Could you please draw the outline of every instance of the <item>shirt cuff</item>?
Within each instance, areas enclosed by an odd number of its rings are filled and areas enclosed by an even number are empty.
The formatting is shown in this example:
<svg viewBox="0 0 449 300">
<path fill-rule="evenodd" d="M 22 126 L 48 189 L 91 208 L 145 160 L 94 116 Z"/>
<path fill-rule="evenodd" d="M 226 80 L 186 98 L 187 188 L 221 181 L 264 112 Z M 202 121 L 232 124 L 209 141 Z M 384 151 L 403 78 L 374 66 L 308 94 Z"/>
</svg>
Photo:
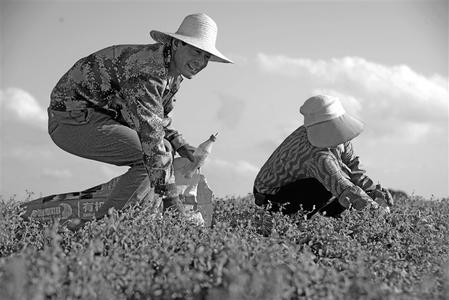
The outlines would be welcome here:
<svg viewBox="0 0 449 300">
<path fill-rule="evenodd" d="M 181 147 L 189 143 L 185 142 L 187 141 L 181 136 L 183 135 L 179 135 L 174 138 L 170 140 L 169 140 L 171 144 L 172 145 L 174 150 L 176 151 Z"/>
</svg>

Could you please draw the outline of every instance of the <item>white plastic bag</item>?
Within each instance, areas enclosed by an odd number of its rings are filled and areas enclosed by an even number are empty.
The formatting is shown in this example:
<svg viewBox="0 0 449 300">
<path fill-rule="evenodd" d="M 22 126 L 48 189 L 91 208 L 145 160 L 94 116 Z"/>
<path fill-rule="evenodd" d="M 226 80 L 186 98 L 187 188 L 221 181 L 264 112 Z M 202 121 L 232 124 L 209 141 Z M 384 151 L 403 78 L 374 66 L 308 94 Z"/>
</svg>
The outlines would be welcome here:
<svg viewBox="0 0 449 300">
<path fill-rule="evenodd" d="M 179 157 L 174 159 L 173 163 L 175 174 L 175 181 L 182 201 L 188 214 L 200 214 L 204 222 L 203 223 L 205 227 L 210 227 L 212 222 L 213 210 L 212 202 L 213 196 L 213 192 L 209 187 L 203 174 L 201 174 L 197 169 L 191 178 L 186 178 L 186 168 L 190 167 L 190 162 L 187 158 Z"/>
</svg>

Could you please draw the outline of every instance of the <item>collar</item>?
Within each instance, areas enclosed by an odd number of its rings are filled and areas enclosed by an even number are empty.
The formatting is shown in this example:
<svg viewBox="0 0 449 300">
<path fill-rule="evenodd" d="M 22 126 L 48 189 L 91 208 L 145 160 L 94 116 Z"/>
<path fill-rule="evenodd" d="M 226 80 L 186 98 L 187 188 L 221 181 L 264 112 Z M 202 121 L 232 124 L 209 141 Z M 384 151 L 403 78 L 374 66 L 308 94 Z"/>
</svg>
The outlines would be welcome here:
<svg viewBox="0 0 449 300">
<path fill-rule="evenodd" d="M 165 44 L 163 49 L 163 53 L 164 65 L 167 70 L 169 69 L 169 67 L 172 57 L 172 52 L 171 45 L 169 45 Z"/>
<path fill-rule="evenodd" d="M 183 79 L 182 75 L 181 75 L 170 77 L 169 73 L 169 69 L 170 63 L 172 59 L 172 49 L 171 45 L 167 44 L 164 44 L 163 49 L 163 55 L 164 65 L 166 69 L 166 71 L 168 75 L 168 82 L 170 87 L 174 82 L 177 86 L 178 85 L 183 81 Z M 169 79 L 172 78 L 172 80 Z"/>
</svg>

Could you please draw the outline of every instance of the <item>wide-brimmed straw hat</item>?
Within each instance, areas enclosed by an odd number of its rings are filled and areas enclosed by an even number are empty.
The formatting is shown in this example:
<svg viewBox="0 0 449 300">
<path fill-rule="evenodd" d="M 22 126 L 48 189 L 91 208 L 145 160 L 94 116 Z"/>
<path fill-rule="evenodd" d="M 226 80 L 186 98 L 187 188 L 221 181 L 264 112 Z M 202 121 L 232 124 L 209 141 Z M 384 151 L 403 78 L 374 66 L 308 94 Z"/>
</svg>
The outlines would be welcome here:
<svg viewBox="0 0 449 300">
<path fill-rule="evenodd" d="M 209 53 L 211 56 L 210 61 L 213 61 L 225 63 L 232 63 L 232 61 L 224 56 L 221 52 L 217 50 L 215 46 L 218 30 L 215 21 L 207 15 L 203 13 L 198 13 L 186 16 L 176 32 L 177 33 L 171 33 L 154 30 L 150 31 L 151 37 L 156 41 L 166 44 L 170 42 L 171 38 L 175 38 Z"/>
<path fill-rule="evenodd" d="M 304 116 L 304 126 L 306 127 L 308 140 L 314 147 L 333 147 L 351 140 L 360 134 L 363 130 L 364 124 L 354 117 L 347 114 L 340 101 L 337 97 L 325 95 L 318 95 L 307 99 L 300 109 L 301 114 Z"/>
</svg>

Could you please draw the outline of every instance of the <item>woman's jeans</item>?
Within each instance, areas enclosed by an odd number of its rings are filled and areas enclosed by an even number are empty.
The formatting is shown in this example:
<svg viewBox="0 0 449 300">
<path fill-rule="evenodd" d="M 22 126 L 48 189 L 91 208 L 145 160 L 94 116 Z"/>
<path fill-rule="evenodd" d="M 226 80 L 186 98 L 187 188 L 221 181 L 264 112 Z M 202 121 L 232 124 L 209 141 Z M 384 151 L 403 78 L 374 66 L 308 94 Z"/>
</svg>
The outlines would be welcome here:
<svg viewBox="0 0 449 300">
<path fill-rule="evenodd" d="M 130 166 L 129 170 L 118 178 L 117 183 L 96 215 L 101 216 L 105 215 L 110 208 L 120 209 L 130 202 L 153 201 L 154 195 L 151 189 L 146 169 L 143 163 L 143 155 L 140 141 L 136 132 L 132 129 L 119 123 L 106 114 L 96 111 L 92 107 L 82 110 L 66 112 L 48 109 L 49 120 L 48 127 L 49 134 L 57 146 L 68 152 L 81 157 L 119 166 Z"/>
<path fill-rule="evenodd" d="M 326 188 L 315 178 L 305 178 L 291 183 L 281 187 L 275 195 L 270 195 L 259 193 L 255 188 L 254 191 L 255 201 L 258 206 L 267 206 L 270 210 L 275 212 L 280 211 L 286 214 L 293 214 L 302 209 L 308 212 L 308 217 L 310 217 L 317 212 L 319 212 L 327 216 L 337 216 L 345 210 Z"/>
</svg>

